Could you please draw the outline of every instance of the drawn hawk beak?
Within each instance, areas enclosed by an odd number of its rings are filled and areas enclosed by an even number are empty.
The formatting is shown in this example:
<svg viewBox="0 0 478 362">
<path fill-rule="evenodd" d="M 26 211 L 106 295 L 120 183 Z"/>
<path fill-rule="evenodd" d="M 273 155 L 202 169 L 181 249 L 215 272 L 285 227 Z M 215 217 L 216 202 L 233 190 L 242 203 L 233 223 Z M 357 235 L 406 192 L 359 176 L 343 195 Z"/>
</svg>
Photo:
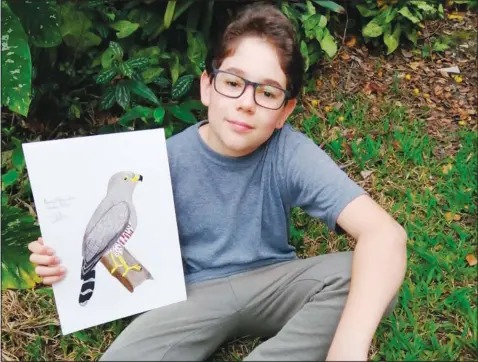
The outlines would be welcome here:
<svg viewBox="0 0 478 362">
<path fill-rule="evenodd" d="M 136 175 L 132 178 L 132 182 L 137 183 L 135 182 L 139 182 L 137 181 L 141 182 L 143 181 L 143 176 L 141 175 Z"/>
</svg>

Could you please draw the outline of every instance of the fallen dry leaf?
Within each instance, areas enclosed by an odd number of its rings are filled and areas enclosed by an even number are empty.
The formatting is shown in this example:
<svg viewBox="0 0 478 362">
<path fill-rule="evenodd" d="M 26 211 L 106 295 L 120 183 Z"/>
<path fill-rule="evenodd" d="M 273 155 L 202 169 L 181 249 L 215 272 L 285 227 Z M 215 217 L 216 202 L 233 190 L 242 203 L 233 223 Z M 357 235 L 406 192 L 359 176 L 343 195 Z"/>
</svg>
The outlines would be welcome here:
<svg viewBox="0 0 478 362">
<path fill-rule="evenodd" d="M 345 43 L 348 47 L 354 47 L 356 44 L 357 39 L 356 36 L 351 36 L 349 40 Z"/>
<path fill-rule="evenodd" d="M 345 53 L 341 53 L 340 56 L 342 60 L 350 60 L 351 58 L 349 54 L 344 52 Z"/>
<path fill-rule="evenodd" d="M 460 74 L 460 71 L 458 67 L 457 66 L 453 66 L 453 67 L 442 68 L 438 69 L 439 72 L 452 73 Z"/>
<path fill-rule="evenodd" d="M 451 164 L 446 164 L 448 165 L 444 165 L 442 168 L 443 175 L 444 174 L 448 174 L 449 172 L 453 167 Z"/>
<path fill-rule="evenodd" d="M 451 212 L 447 212 L 446 211 L 445 216 L 446 221 L 450 221 L 454 219 L 453 213 Z"/>
<path fill-rule="evenodd" d="M 364 170 L 360 172 L 361 176 L 366 180 L 372 173 L 373 171 L 368 170 Z"/>
<path fill-rule="evenodd" d="M 466 257 L 466 261 L 468 262 L 469 266 L 473 266 L 477 264 L 478 262 L 476 257 L 472 254 L 468 254 Z"/>
<path fill-rule="evenodd" d="M 403 49 L 401 49 L 401 51 L 404 57 L 409 58 L 413 57 L 413 53 L 407 51 Z"/>
</svg>

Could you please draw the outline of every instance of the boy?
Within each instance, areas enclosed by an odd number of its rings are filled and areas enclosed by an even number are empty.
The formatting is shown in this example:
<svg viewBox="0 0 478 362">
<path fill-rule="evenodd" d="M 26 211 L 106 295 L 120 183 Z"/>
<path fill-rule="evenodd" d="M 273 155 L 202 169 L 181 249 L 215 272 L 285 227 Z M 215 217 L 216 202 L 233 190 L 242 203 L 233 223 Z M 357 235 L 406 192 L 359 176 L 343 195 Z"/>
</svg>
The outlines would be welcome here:
<svg viewBox="0 0 478 362">
<path fill-rule="evenodd" d="M 248 7 L 228 26 L 217 49 L 209 57 L 206 70 L 201 78 L 201 100 L 208 109 L 208 119 L 199 123 L 168 139 L 167 144 L 188 296 L 186 301 L 143 313 L 129 325 L 103 355 L 102 360 L 203 360 L 209 358 L 222 343 L 235 336 L 248 335 L 270 338 L 253 350 L 246 360 L 366 360 L 369 347 L 379 322 L 392 308 L 406 269 L 406 234 L 401 226 L 381 208 L 332 161 L 316 144 L 284 123 L 294 108 L 301 85 L 303 65 L 293 26 L 283 14 L 273 6 L 256 3 Z M 288 241 L 290 209 L 296 206 L 322 220 L 333 230 L 348 233 L 358 240 L 355 251 L 298 259 Z M 41 239 L 30 244 L 32 262 L 39 264 L 36 271 L 47 285 L 64 278 L 53 252 Z"/>
</svg>

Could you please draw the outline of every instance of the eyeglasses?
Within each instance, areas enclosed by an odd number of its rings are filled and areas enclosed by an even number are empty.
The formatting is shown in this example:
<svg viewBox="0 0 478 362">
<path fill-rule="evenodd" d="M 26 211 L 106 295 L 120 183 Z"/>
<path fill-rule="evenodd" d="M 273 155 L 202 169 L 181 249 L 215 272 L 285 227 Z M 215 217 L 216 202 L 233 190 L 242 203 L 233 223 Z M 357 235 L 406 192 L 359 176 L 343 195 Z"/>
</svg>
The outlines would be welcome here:
<svg viewBox="0 0 478 362">
<path fill-rule="evenodd" d="M 214 77 L 214 87 L 217 92 L 229 98 L 240 98 L 245 91 L 248 85 L 252 85 L 254 89 L 254 100 L 256 104 L 267 109 L 276 110 L 282 107 L 289 97 L 289 91 L 272 85 L 253 82 L 234 74 L 214 68 L 212 74 Z"/>
</svg>

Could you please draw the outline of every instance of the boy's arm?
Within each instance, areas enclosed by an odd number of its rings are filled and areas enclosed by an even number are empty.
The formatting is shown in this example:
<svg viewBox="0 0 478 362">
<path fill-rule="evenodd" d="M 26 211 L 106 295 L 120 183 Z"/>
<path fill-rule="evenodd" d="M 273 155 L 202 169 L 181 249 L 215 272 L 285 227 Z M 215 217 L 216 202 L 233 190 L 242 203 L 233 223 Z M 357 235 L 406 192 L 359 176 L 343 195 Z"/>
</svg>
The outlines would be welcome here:
<svg viewBox="0 0 478 362">
<path fill-rule="evenodd" d="M 407 236 L 405 230 L 385 211 L 367 195 L 361 195 L 348 204 L 339 215 L 337 222 L 345 231 L 358 241 L 354 252 L 350 290 L 348 298 L 340 321 L 327 356 L 327 360 L 366 360 L 372 339 L 387 307 L 397 293 L 403 281 L 406 269 L 407 258 L 406 245 Z"/>
</svg>

